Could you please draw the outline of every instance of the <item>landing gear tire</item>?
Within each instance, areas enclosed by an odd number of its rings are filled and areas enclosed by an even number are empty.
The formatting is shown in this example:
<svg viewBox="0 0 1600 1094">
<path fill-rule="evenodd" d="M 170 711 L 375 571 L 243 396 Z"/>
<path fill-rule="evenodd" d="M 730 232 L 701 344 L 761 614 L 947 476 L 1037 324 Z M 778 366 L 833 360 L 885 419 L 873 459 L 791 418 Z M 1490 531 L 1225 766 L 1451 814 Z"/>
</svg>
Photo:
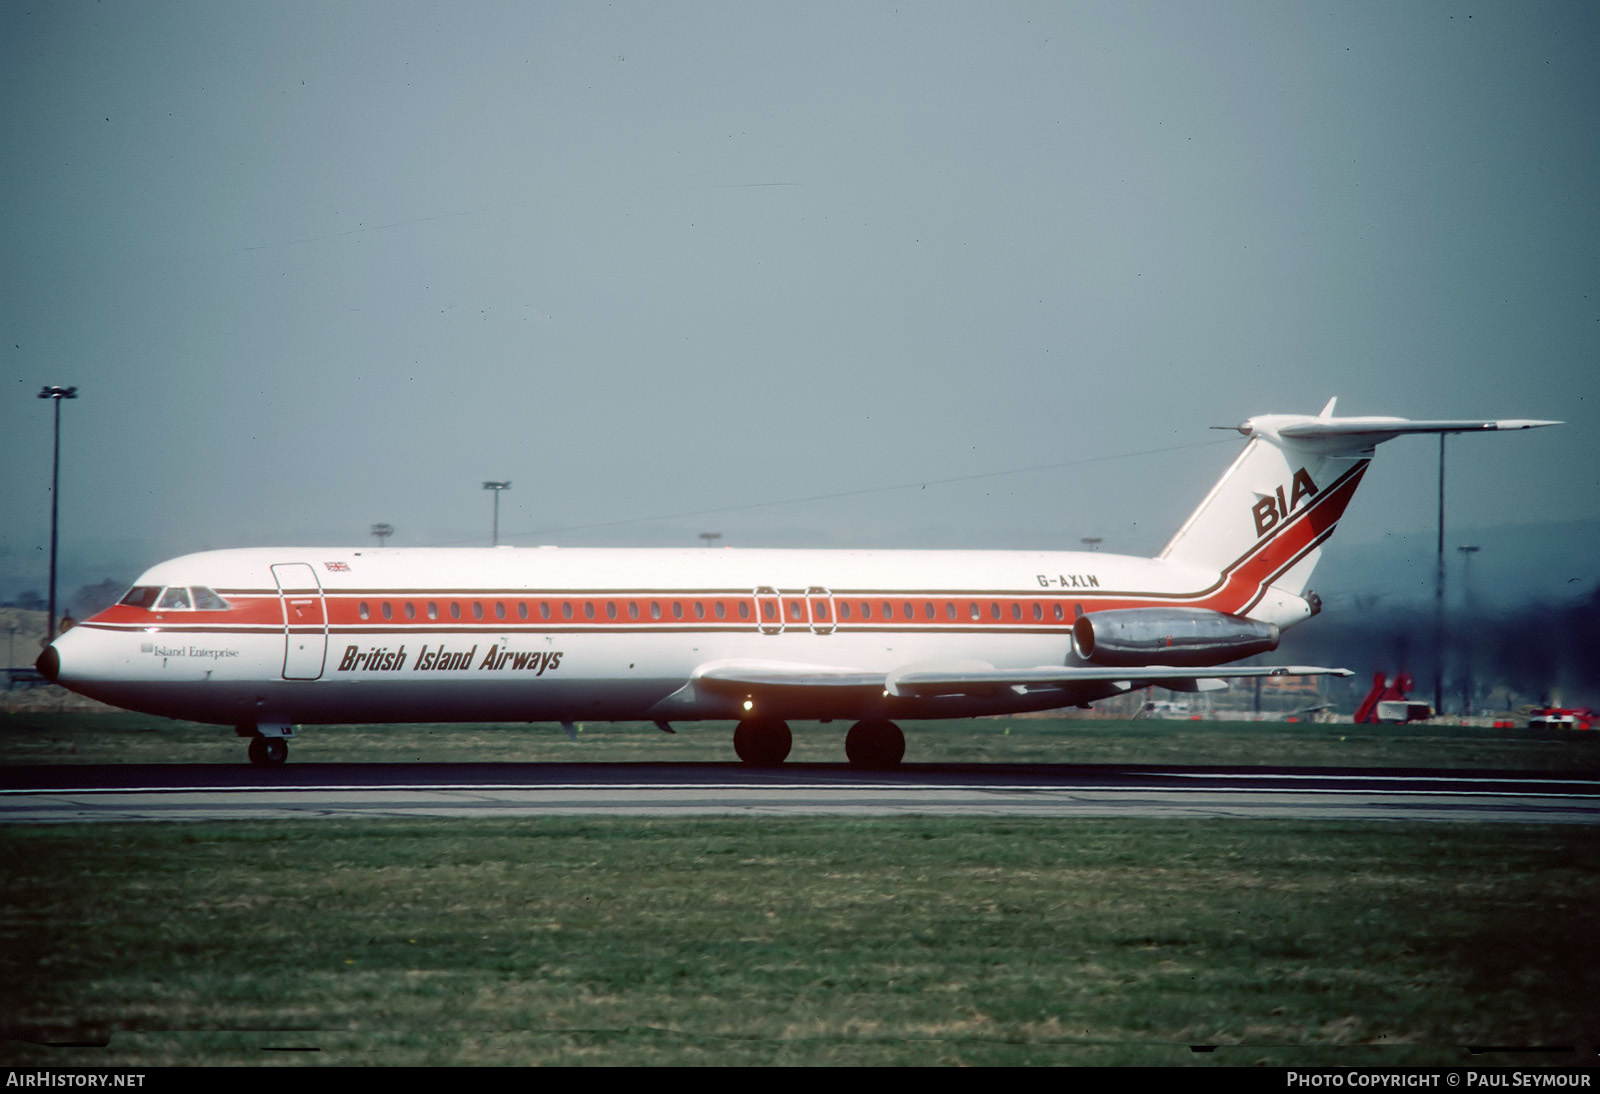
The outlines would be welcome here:
<svg viewBox="0 0 1600 1094">
<path fill-rule="evenodd" d="M 288 745 L 284 739 L 275 737 L 255 737 L 250 740 L 248 748 L 249 759 L 253 765 L 264 767 L 274 767 L 283 765 L 286 761 L 288 753 Z"/>
<path fill-rule="evenodd" d="M 734 744 L 736 754 L 743 763 L 753 766 L 776 766 L 782 764 L 792 748 L 792 735 L 787 723 L 780 719 L 754 718 L 740 721 L 735 729 Z"/>
<path fill-rule="evenodd" d="M 846 740 L 846 753 L 850 764 L 856 768 L 883 770 L 897 767 L 905 755 L 905 741 L 903 733 L 894 722 L 878 719 L 858 721 L 849 731 Z"/>
</svg>

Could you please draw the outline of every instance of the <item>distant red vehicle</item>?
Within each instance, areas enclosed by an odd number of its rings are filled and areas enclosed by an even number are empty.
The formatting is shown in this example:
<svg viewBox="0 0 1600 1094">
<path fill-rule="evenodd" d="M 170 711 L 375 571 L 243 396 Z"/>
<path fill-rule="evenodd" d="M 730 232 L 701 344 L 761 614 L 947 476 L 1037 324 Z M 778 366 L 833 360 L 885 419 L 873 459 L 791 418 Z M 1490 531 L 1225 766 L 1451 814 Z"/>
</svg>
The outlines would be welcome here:
<svg viewBox="0 0 1600 1094">
<path fill-rule="evenodd" d="M 1375 673 L 1372 687 L 1354 715 L 1355 723 L 1408 723 L 1414 721 L 1424 721 L 1432 717 L 1433 711 L 1427 704 L 1408 701 L 1408 694 L 1414 685 L 1411 673 L 1399 673 L 1390 684 L 1384 672 Z"/>
<path fill-rule="evenodd" d="M 1536 709 L 1529 715 L 1529 728 L 1562 728 L 1580 730 L 1591 730 L 1596 716 L 1591 708 L 1565 708 L 1546 707 Z"/>
</svg>

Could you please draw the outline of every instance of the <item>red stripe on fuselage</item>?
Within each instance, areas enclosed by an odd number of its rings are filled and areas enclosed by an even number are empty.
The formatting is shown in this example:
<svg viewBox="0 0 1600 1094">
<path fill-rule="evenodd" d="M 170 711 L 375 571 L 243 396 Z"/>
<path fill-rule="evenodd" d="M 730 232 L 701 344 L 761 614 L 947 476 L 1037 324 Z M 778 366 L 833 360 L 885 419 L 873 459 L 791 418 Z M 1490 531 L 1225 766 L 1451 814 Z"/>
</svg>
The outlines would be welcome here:
<svg viewBox="0 0 1600 1094">
<path fill-rule="evenodd" d="M 1214 583 L 1201 590 L 1171 593 L 1125 590 L 1073 589 L 1069 592 L 1022 596 L 992 591 L 836 591 L 826 596 L 800 591 L 758 595 L 742 590 L 428 590 L 324 591 L 328 630 L 337 633 L 623 631 L 654 632 L 741 631 L 781 625 L 784 631 L 925 632 L 1059 632 L 1071 629 L 1077 613 L 1181 604 L 1240 615 L 1258 603 L 1267 587 L 1333 532 L 1370 462 L 1364 459 L 1222 570 Z M 285 628 L 283 598 L 277 590 L 224 590 L 231 607 L 225 611 L 155 611 L 118 603 L 78 625 L 104 630 L 203 633 L 281 633 Z M 311 620 L 291 630 L 316 634 L 325 624 Z M 763 606 L 774 606 L 780 618 L 762 617 Z M 840 618 L 840 605 L 848 606 L 849 618 Z"/>
</svg>

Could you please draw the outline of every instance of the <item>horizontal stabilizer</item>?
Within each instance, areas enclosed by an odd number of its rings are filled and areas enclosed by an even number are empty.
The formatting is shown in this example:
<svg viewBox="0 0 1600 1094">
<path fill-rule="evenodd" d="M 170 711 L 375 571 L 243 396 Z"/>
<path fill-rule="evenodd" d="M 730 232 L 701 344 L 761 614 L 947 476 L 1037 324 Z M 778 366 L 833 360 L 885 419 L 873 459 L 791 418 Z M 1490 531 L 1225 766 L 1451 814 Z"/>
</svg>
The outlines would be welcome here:
<svg viewBox="0 0 1600 1094">
<path fill-rule="evenodd" d="M 1329 410 L 1317 416 L 1284 414 L 1264 415 L 1248 419 L 1236 428 L 1246 436 L 1265 436 L 1276 441 L 1304 445 L 1310 444 L 1329 454 L 1365 452 L 1379 444 L 1403 435 L 1423 434 L 1475 433 L 1524 430 L 1562 424 L 1558 421 L 1529 419 L 1453 419 L 1415 420 L 1386 416 L 1334 417 Z"/>
<path fill-rule="evenodd" d="M 1334 399 L 1317 414 L 1268 414 L 1251 417 L 1234 428 L 1250 439 L 1243 452 L 1158 556 L 1180 566 L 1219 574 L 1227 594 L 1197 606 L 1287 627 L 1316 612 L 1309 594 L 1309 581 L 1323 546 L 1336 528 L 1378 445 L 1404 435 L 1521 431 L 1562 423 L 1535 419 L 1408 419 L 1390 416 L 1336 416 Z"/>
</svg>

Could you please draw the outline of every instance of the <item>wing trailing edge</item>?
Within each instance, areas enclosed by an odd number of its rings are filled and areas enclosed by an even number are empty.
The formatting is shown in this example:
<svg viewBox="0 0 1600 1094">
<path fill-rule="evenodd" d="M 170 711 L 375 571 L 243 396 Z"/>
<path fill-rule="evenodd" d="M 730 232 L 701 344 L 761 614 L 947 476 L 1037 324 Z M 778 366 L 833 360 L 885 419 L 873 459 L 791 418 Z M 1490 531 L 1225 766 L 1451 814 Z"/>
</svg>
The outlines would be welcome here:
<svg viewBox="0 0 1600 1094">
<path fill-rule="evenodd" d="M 694 675 L 695 683 L 711 691 L 737 695 L 768 691 L 834 693 L 844 690 L 878 691 L 894 697 L 923 697 L 980 694 L 1003 688 L 1069 688 L 1077 684 L 1113 684 L 1126 691 L 1138 686 L 1159 686 L 1182 691 L 1197 690 L 1197 682 L 1247 678 L 1317 675 L 1350 676 L 1352 670 L 1312 666 L 1208 666 L 1200 669 L 1169 666 L 1116 667 L 1084 666 L 1042 666 L 1020 669 L 999 669 L 981 662 L 947 664 L 938 666 L 911 666 L 886 673 L 865 671 L 844 667 L 761 661 L 731 661 L 704 665 Z"/>
</svg>

